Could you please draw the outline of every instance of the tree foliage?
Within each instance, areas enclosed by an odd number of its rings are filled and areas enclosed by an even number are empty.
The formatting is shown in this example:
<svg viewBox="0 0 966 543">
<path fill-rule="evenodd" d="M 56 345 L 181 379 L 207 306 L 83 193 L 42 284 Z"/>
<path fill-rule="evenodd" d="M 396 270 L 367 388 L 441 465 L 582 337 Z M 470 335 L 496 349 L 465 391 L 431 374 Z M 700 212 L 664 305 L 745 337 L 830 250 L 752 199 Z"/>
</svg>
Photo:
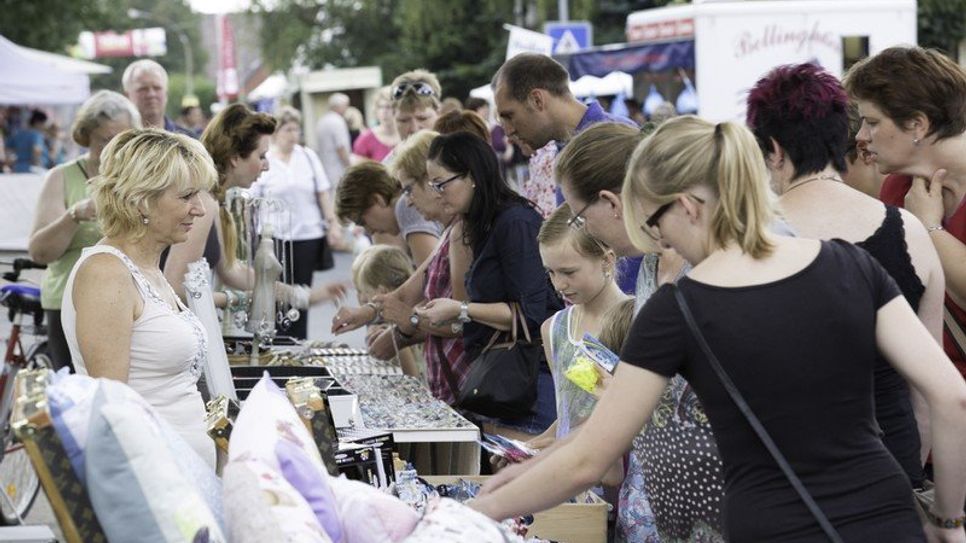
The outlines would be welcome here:
<svg viewBox="0 0 966 543">
<path fill-rule="evenodd" d="M 922 46 L 937 48 L 957 60 L 959 43 L 966 38 L 966 0 L 918 0 L 918 41 Z"/>
</svg>

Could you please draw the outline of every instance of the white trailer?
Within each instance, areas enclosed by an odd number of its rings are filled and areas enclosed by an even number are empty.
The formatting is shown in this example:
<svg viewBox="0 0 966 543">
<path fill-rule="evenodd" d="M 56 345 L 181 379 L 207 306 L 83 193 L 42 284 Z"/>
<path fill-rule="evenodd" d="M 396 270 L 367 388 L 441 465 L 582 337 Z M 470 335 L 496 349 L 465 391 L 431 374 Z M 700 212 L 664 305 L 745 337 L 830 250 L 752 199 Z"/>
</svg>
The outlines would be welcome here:
<svg viewBox="0 0 966 543">
<path fill-rule="evenodd" d="M 840 77 L 845 69 L 855 61 L 894 45 L 916 44 L 916 0 L 794 0 L 772 1 L 696 1 L 692 4 L 632 12 L 627 19 L 627 42 L 635 44 L 693 40 L 695 80 L 699 101 L 699 115 L 713 121 L 744 120 L 746 94 L 757 80 L 775 66 L 812 61 Z"/>
</svg>

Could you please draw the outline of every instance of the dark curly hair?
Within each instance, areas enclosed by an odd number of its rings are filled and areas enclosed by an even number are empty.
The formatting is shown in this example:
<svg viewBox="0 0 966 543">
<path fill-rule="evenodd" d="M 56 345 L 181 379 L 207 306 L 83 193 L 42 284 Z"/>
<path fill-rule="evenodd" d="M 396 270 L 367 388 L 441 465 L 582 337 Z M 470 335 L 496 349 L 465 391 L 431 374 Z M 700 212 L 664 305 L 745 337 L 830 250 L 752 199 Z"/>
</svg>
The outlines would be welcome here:
<svg viewBox="0 0 966 543">
<path fill-rule="evenodd" d="M 845 156 L 848 145 L 848 96 L 837 78 L 813 63 L 779 66 L 757 82 L 750 92 L 747 101 L 747 124 L 754 134 L 765 156 L 771 152 L 772 138 L 785 150 L 794 166 L 796 177 L 822 171 L 830 162 L 837 171 L 845 171 Z"/>
</svg>

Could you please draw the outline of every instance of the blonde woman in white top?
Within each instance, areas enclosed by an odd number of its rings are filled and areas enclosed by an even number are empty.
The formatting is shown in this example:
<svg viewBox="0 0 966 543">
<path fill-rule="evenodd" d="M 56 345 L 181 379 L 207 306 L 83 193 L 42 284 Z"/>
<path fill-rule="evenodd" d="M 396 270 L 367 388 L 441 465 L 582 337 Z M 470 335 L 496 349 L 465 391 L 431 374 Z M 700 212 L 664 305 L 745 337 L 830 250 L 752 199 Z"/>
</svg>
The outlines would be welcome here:
<svg viewBox="0 0 966 543">
<path fill-rule="evenodd" d="M 269 167 L 252 187 L 252 193 L 256 196 L 274 199 L 283 202 L 289 211 L 282 224 L 275 225 L 276 236 L 280 239 L 291 241 L 292 276 L 289 281 L 294 284 L 312 286 L 313 273 L 323 252 L 328 250 L 328 243 L 341 244 L 342 231 L 340 222 L 336 219 L 330 191 L 330 182 L 316 153 L 312 150 L 299 144 L 301 133 L 301 114 L 294 108 L 284 107 L 276 117 L 277 124 L 267 156 Z M 308 314 L 307 310 L 298 321 L 294 321 L 286 333 L 300 339 L 306 339 Z"/>
<path fill-rule="evenodd" d="M 155 129 L 123 131 L 102 151 L 101 175 L 93 179 L 93 194 L 104 239 L 83 251 L 67 282 L 62 307 L 63 328 L 78 373 L 123 381 L 142 396 L 179 433 L 205 461 L 214 466 L 215 457 L 213 443 L 206 435 L 204 406 L 196 385 L 205 361 L 207 336 L 202 325 L 180 300 L 159 269 L 160 252 L 167 246 L 185 241 L 196 220 L 206 213 L 199 193 L 212 189 L 217 179 L 214 165 L 202 145 L 191 138 Z"/>
</svg>

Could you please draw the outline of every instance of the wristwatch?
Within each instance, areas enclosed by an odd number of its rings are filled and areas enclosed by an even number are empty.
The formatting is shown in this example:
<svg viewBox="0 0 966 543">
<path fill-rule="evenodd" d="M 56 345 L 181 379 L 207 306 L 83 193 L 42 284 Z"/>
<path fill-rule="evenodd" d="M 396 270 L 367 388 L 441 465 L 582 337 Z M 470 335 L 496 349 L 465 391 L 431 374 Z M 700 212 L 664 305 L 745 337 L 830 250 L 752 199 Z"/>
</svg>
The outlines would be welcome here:
<svg viewBox="0 0 966 543">
<path fill-rule="evenodd" d="M 420 323 L 420 318 L 418 314 L 414 312 L 415 313 L 412 313 L 409 319 L 410 324 L 414 327 L 418 328 Z"/>
<path fill-rule="evenodd" d="M 463 301 L 460 305 L 460 312 L 458 317 L 458 321 L 463 324 L 471 322 L 472 320 L 469 315 L 469 301 Z"/>
</svg>

